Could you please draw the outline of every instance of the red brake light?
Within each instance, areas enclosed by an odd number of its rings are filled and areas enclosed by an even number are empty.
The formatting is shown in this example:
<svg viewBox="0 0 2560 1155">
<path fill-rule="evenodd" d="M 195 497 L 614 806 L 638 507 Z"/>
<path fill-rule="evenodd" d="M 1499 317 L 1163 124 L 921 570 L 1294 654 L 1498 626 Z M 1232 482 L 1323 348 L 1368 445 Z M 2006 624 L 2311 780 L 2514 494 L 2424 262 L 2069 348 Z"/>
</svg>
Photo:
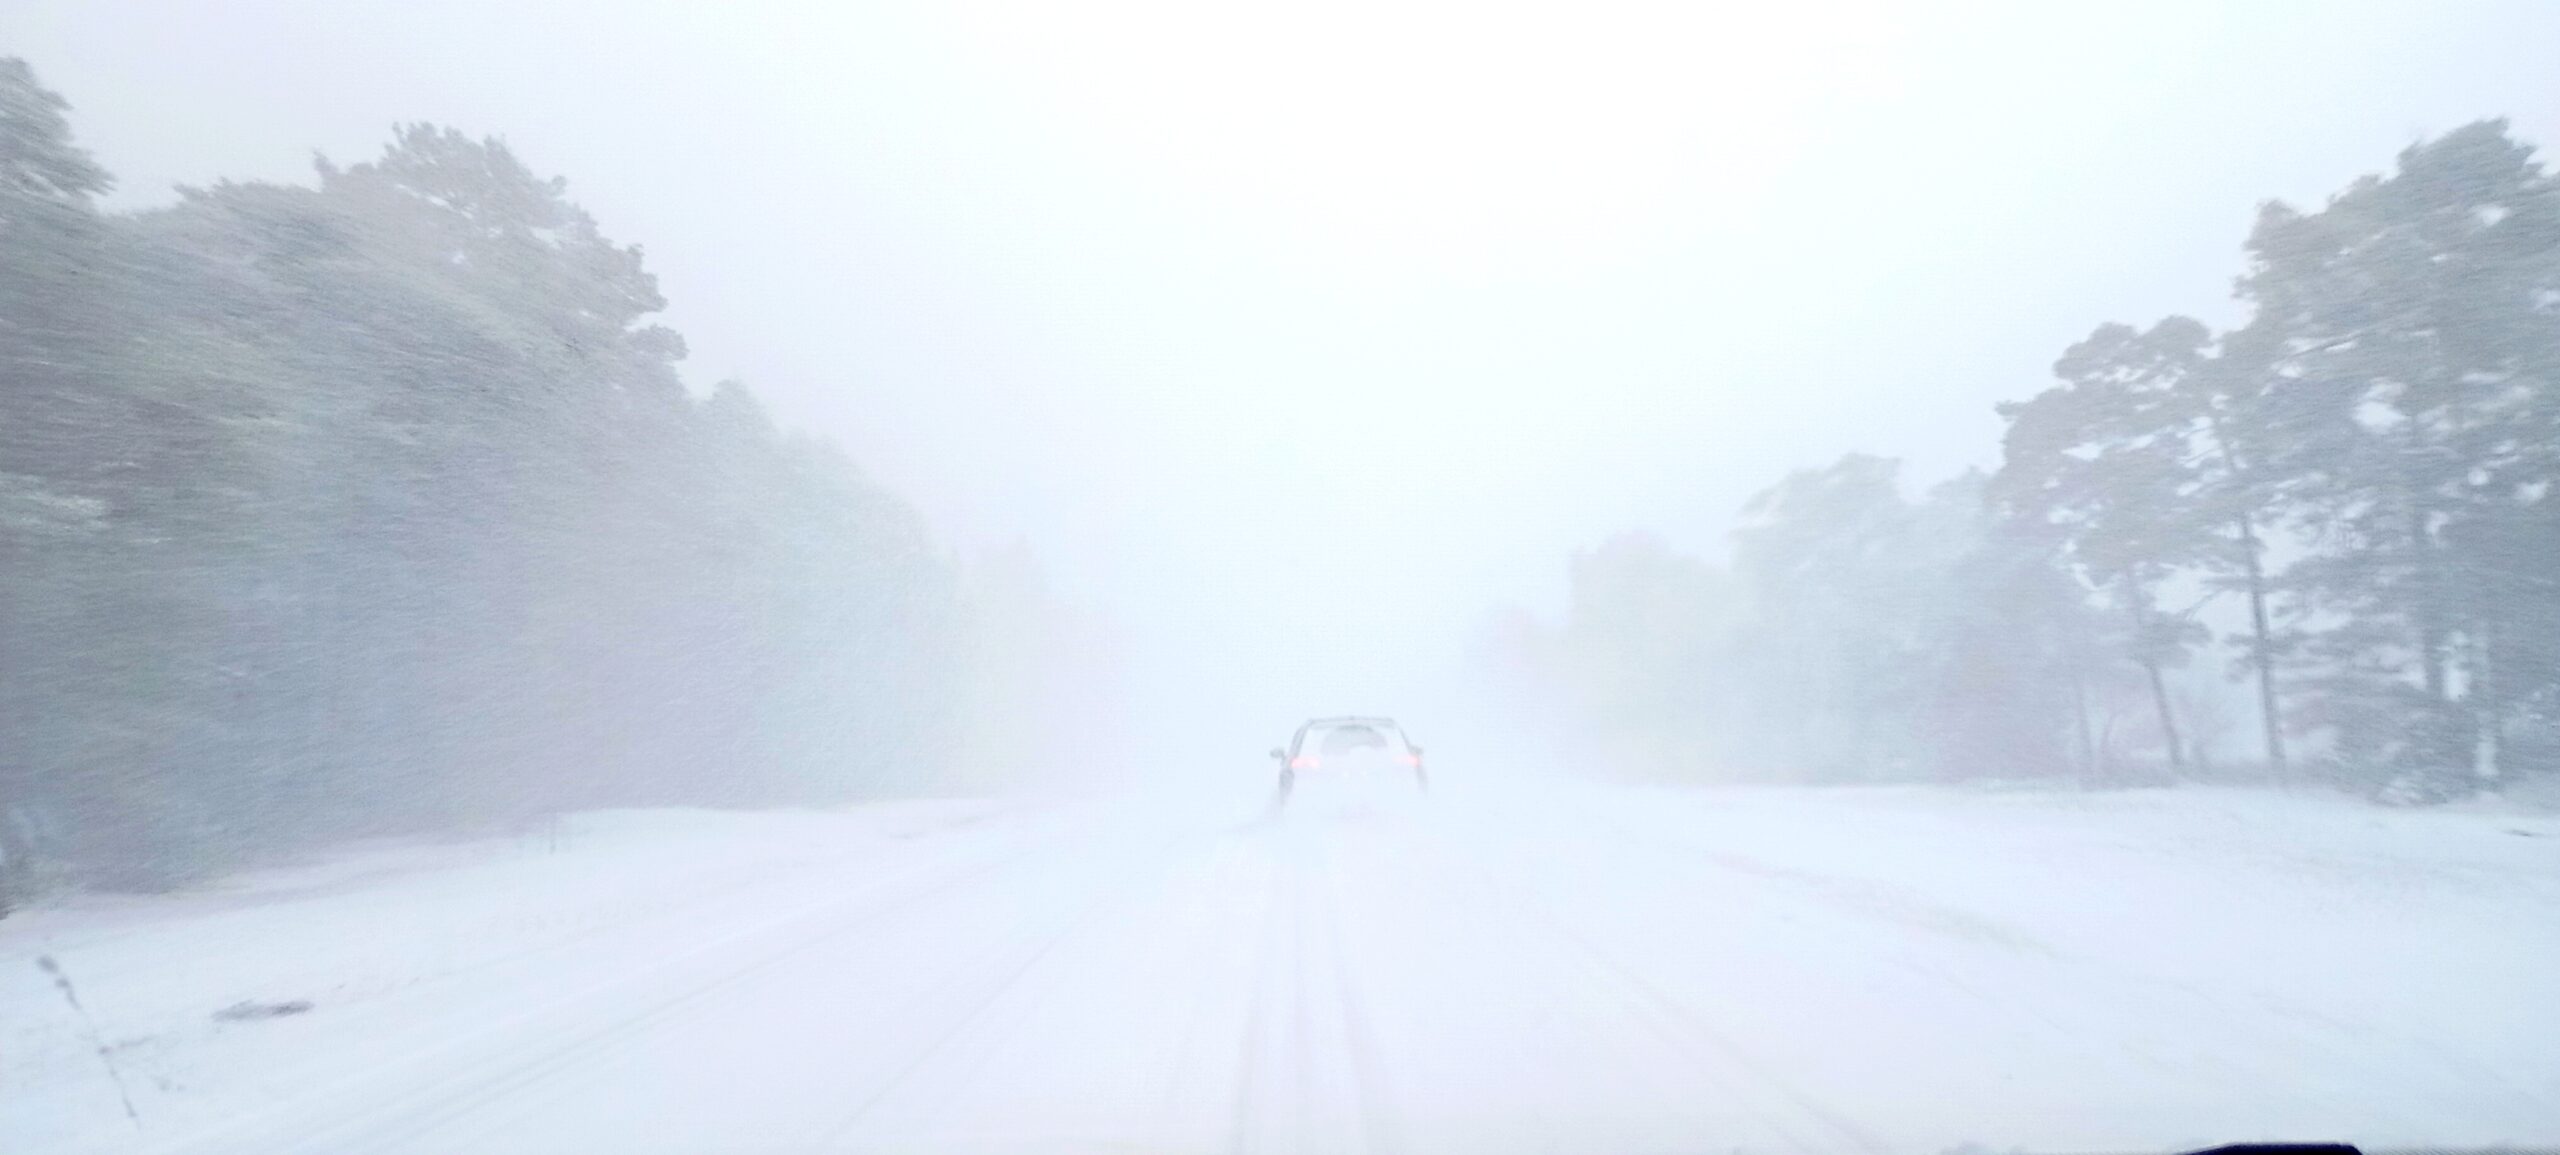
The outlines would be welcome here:
<svg viewBox="0 0 2560 1155">
<path fill-rule="evenodd" d="M 1316 757 L 1308 755 L 1301 755 L 1290 759 L 1288 764 L 1291 769 L 1308 769 L 1316 767 L 1319 763 Z"/>
<path fill-rule="evenodd" d="M 1419 767 L 1422 763 L 1420 757 L 1415 754 L 1408 753 L 1398 756 L 1397 760 L 1401 764 L 1408 767 Z"/>
</svg>

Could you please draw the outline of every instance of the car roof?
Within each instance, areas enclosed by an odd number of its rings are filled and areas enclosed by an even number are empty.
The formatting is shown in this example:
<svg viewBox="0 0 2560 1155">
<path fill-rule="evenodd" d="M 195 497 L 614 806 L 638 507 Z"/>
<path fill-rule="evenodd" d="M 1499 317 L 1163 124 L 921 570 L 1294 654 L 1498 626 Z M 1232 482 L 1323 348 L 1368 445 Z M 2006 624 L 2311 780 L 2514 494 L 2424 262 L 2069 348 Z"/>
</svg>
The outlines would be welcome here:
<svg viewBox="0 0 2560 1155">
<path fill-rule="evenodd" d="M 1295 754 L 1309 739 L 1310 735 L 1329 730 L 1352 727 L 1362 727 L 1393 732 L 1398 740 L 1410 748 L 1412 741 L 1392 718 L 1380 716 L 1342 715 L 1309 719 L 1296 730 L 1289 743 L 1289 752 Z"/>
<path fill-rule="evenodd" d="M 1381 716 L 1368 716 L 1344 715 L 1312 718 L 1302 725 L 1302 730 L 1324 727 L 1359 725 L 1378 727 L 1400 728 L 1393 718 Z"/>
<path fill-rule="evenodd" d="M 1403 733 L 1400 725 L 1391 718 L 1380 716 L 1342 715 L 1309 719 L 1298 728 L 1292 739 L 1292 745 L 1304 741 L 1308 735 L 1319 731 L 1357 726 L 1392 731 L 1401 737 Z"/>
</svg>

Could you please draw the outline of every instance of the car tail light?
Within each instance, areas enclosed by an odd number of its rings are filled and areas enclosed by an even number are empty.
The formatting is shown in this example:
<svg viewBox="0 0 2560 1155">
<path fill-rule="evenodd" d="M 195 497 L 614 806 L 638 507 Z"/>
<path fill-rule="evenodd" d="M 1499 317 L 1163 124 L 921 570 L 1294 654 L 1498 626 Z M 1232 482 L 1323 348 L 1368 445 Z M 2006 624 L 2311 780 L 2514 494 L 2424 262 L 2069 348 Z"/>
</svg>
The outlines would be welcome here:
<svg viewBox="0 0 2560 1155">
<path fill-rule="evenodd" d="M 1319 760 L 1314 756 L 1301 755 L 1290 759 L 1288 764 L 1291 769 L 1312 769 L 1319 765 Z"/>
<path fill-rule="evenodd" d="M 1402 766 L 1418 768 L 1421 764 L 1421 759 L 1419 755 L 1408 753 L 1398 756 L 1397 760 Z"/>
</svg>

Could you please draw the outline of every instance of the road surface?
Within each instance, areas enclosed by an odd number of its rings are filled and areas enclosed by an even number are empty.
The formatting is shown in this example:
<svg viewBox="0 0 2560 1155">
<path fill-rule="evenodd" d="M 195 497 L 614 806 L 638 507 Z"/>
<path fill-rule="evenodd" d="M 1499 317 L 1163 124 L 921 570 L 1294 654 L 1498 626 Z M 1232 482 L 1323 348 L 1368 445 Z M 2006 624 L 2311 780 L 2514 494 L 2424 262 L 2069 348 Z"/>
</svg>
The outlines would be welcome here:
<svg viewBox="0 0 2560 1155">
<path fill-rule="evenodd" d="M 45 948 L 84 983 L 140 1121 L 123 1120 L 92 1057 L 62 1046 L 16 1099 L 0 1093 L 0 1123 L 73 1149 L 191 1152 L 1118 1152 L 1893 1151 L 2129 1149 L 2271 1136 L 2476 1143 L 2560 1140 L 2560 827 L 2540 817 L 2381 815 L 2351 804 L 2239 797 L 2106 803 L 1874 793 L 1555 791 L 1446 797 L 1425 808 L 1314 805 L 1273 822 L 1244 806 L 984 805 L 839 834 L 819 815 L 770 836 L 745 819 L 720 842 L 627 831 L 610 845 L 329 883 L 176 917 L 69 912 L 0 937 L 0 962 Z M 242 992 L 312 997 L 309 1013 L 209 1025 L 152 1003 L 223 1003 Z M 22 1043 L 60 1026 L 62 1008 L 13 988 L 5 1008 Z M 694 884 L 600 892 L 647 861 Z M 586 882 L 563 881 L 587 853 L 606 863 Z M 281 945 L 265 956 L 234 940 L 263 933 Z"/>
</svg>

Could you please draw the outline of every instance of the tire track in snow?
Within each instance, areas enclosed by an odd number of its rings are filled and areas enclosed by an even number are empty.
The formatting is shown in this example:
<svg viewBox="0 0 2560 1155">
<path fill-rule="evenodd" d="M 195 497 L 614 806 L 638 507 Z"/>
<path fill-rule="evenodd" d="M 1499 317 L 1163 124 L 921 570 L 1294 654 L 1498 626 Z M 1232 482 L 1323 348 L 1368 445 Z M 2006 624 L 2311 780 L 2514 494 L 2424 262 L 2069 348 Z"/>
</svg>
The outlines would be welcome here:
<svg viewBox="0 0 2560 1155">
<path fill-rule="evenodd" d="M 1841 876 L 1777 864 L 1633 825 L 1619 816 L 1578 805 L 1571 810 L 1598 835 L 1605 833 L 1605 845 L 1694 860 L 1727 872 L 1745 875 L 1856 917 L 1895 923 L 1935 934 L 1982 943 L 2022 953 L 2061 957 L 2058 950 L 2016 926 L 1875 879 Z"/>
<path fill-rule="evenodd" d="M 154 1151 L 191 1155 L 236 1151 L 273 1155 L 382 1150 L 412 1145 L 466 1118 L 508 1106 L 509 1100 L 604 1053 L 651 1036 L 702 1010 L 710 997 L 813 948 L 888 920 L 1040 853 L 1044 842 L 1026 846 L 1006 844 L 982 859 L 976 846 L 956 855 L 963 862 L 920 867 L 859 896 L 831 896 L 691 945 L 680 952 L 590 986 L 567 1000 L 573 1004 L 607 1002 L 601 1022 L 581 1022 L 556 1003 L 497 1021 L 456 1039 L 430 1045 L 262 1112 L 155 1146 Z M 639 987 L 638 1006 L 610 1007 L 615 995 Z M 315 1120 L 294 1109 L 323 1102 Z M 714 963 L 756 946 L 743 962 Z"/>
<path fill-rule="evenodd" d="M 1208 931 L 1197 938 L 1208 957 L 1196 959 L 1182 1023 L 1157 1103 L 1155 1134 L 1178 1135 L 1185 1112 L 1183 1093 L 1202 1047 L 1202 1032 L 1210 1022 L 1225 976 L 1223 952 L 1235 935 L 1245 933 L 1238 924 L 1251 922 L 1239 916 L 1239 904 L 1221 895 L 1241 888 L 1240 867 L 1248 865 L 1237 837 L 1221 838 L 1212 861 L 1193 881 L 1193 907 L 1185 913 L 1184 924 L 1205 923 Z"/>
<path fill-rule="evenodd" d="M 1334 988 L 1354 1078 L 1353 1093 L 1368 1151 L 1390 1153 L 1403 1149 L 1386 1066 L 1381 1060 L 1376 1035 L 1372 1028 L 1346 942 L 1342 918 L 1344 892 L 1339 862 L 1328 856 L 1325 932 Z"/>
<path fill-rule="evenodd" d="M 2205 1046 L 2188 1036 L 2157 1044 L 2116 1030 L 2125 1002 L 2161 1007 L 2160 1022 L 2231 1022 L 2233 1009 L 2188 981 L 2139 971 L 2105 957 L 2065 952 L 1997 921 L 1877 882 L 1769 864 L 1655 830 L 1645 830 L 1586 806 L 1569 807 L 1587 828 L 1573 834 L 1609 850 L 1638 853 L 1674 870 L 1749 877 L 1772 885 L 1739 893 L 1766 910 L 1813 910 L 1844 926 L 1879 924 L 1930 932 L 1965 945 L 1995 949 L 2019 966 L 2042 972 L 2069 970 L 2066 1000 L 2041 996 L 2033 984 L 1986 989 L 1979 975 L 1888 940 L 1895 964 L 1938 985 L 2032 1023 L 2063 1053 L 2101 1062 L 2119 1055 L 2201 1087 L 2240 1086 L 2267 1088 L 2260 1095 L 2329 1116 L 2374 1109 L 2367 1096 L 2308 1088 L 2290 1062 L 2261 1058 L 2269 1049 L 2253 1038 L 2237 1046 Z M 2360 1045 L 2366 1041 L 2309 1031 L 2298 1017 L 2285 1028 L 2307 1044 L 2281 1053 L 2319 1053 L 2363 1068 L 2360 1086 L 2388 1086 L 2395 1078 L 2387 1050 Z M 2114 988 L 2117 998 L 2090 999 L 2091 980 Z M 2386 1109 L 2381 1113 L 2416 1133 L 2416 1124 Z M 2283 995 L 2259 992 L 2259 998 L 2290 1008 Z"/>
<path fill-rule="evenodd" d="M 998 953 L 1004 960 L 993 968 L 993 978 L 971 981 L 966 970 L 956 973 L 940 992 L 946 999 L 959 992 L 960 1011 L 932 1030 L 888 1075 L 859 1099 L 853 1109 L 819 1135 L 810 1147 L 816 1150 L 844 1150 L 848 1137 L 885 1103 L 912 1084 L 974 1030 L 993 1020 L 992 1011 L 1062 946 L 1086 934 L 1116 912 L 1135 905 L 1152 891 L 1144 883 L 1178 857 L 1170 852 L 1191 839 L 1182 834 L 1135 858 L 1135 867 L 1109 873 L 1056 925 L 1012 936 Z M 959 1074 L 964 1078 L 977 1067 L 975 1063 Z M 978 1062 L 983 1063 L 986 1051 L 982 1046 Z"/>
<path fill-rule="evenodd" d="M 1345 970 L 1355 984 L 1345 1022 L 1374 1073 L 1365 1080 L 1380 1089 L 1372 1105 L 1385 1145 L 1417 1151 L 1574 1150 L 1593 1145 L 1589 1136 L 1571 1137 L 1536 1096 L 1517 1095 L 1485 1103 L 1485 1073 L 1462 1074 L 1466 1064 L 1484 1060 L 1486 1043 L 1504 1052 L 1495 1071 L 1529 1070 L 1555 1058 L 1554 1040 L 1524 1031 L 1504 1031 L 1490 1040 L 1473 1034 L 1463 1060 L 1452 1065 L 1447 1033 L 1481 1025 L 1481 1007 L 1531 1004 L 1555 988 L 1540 977 L 1518 982 L 1524 962 L 1545 953 L 1543 943 L 1520 940 L 1518 921 L 1508 918 L 1474 874 L 1453 870 L 1451 851 L 1426 820 L 1358 832 L 1348 874 L 1337 874 L 1336 909 L 1353 922 L 1343 932 Z M 1387 1010 L 1399 1048 L 1389 1051 L 1374 1010 Z M 1465 1102 L 1468 1118 L 1446 1117 L 1452 1091 Z M 1432 1017 L 1450 1012 L 1453 1002 L 1465 1010 L 1466 1022 L 1454 1023 Z M 1436 1120 L 1427 1112 L 1437 1090 L 1443 1115 Z M 1503 983 L 1498 991 L 1469 991 L 1470 984 Z M 1435 1134 L 1435 1123 L 1464 1134 Z"/>
<path fill-rule="evenodd" d="M 1327 846 L 1300 829 L 1273 829 L 1259 948 L 1233 1088 L 1226 1150 L 1244 1155 L 1267 1150 L 1392 1150 L 1394 1143 L 1393 1107 L 1384 1094 L 1385 1076 L 1365 1015 L 1351 991 L 1350 964 L 1343 948 L 1335 861 Z M 1347 1069 L 1325 1061 L 1337 1050 L 1347 1061 Z"/>
<path fill-rule="evenodd" d="M 1860 1151 L 1879 1153 L 1889 1150 L 1888 1145 L 1775 1071 L 1766 1060 L 1743 1047 L 1705 1015 L 1656 983 L 1539 895 L 1540 874 L 1477 854 L 1466 855 L 1485 893 L 1511 898 L 1514 908 L 1548 931 L 1548 940 L 1570 947 L 1585 963 L 1585 973 L 1599 981 L 1583 985 L 1588 989 L 1615 990 L 1631 1017 L 1722 1076 L 1720 1083 L 1755 1085 L 1789 1106 L 1811 1130 L 1828 1133 L 1832 1141 L 1808 1140 L 1803 1130 L 1765 1112 L 1753 1112 L 1759 1123 L 1782 1140 L 1808 1153 L 1838 1151 L 1843 1144 Z M 1509 841 L 1526 845 L 1529 840 L 1511 830 Z"/>
<path fill-rule="evenodd" d="M 1584 1004 L 1598 994 L 1609 1014 L 1577 1014 L 1568 1020 L 1573 1035 L 1620 1064 L 1612 1079 L 1653 1086 L 1652 1111 L 1667 1108 L 1689 1118 L 1684 1133 L 1708 1137 L 1684 1141 L 1674 1149 L 1754 1150 L 1753 1145 L 1738 1141 L 1728 1117 L 1698 1109 L 1719 1095 L 1737 1104 L 1748 1104 L 1726 1064 L 1665 1064 L 1635 1061 L 1623 1044 L 1623 1033 L 1605 1028 L 1611 1020 L 1634 1026 L 1641 1037 L 1654 1039 L 1675 1058 L 1694 1058 L 1694 1047 L 1638 1000 L 1630 998 L 1619 980 L 1573 940 L 1551 912 L 1522 898 L 1529 890 L 1515 879 L 1506 879 L 1480 855 L 1442 842 L 1433 847 L 1441 895 L 1464 900 L 1483 925 L 1500 928 L 1500 932 L 1477 937 L 1513 947 L 1511 964 L 1534 958 L 1547 960 L 1533 970 L 1538 991 L 1567 1003 Z M 1790 1148 L 1829 1155 L 1838 1146 L 1810 1143 L 1781 1121 L 1755 1110 L 1750 1113 L 1753 1132 L 1773 1137 Z M 1536 1116 L 1544 1139 L 1535 1150 L 1573 1150 L 1582 1144 L 1556 1120 L 1541 1113 Z M 1648 1116 L 1644 1130 L 1657 1130 L 1664 1120 Z M 1532 1054 L 1531 1061 L 1547 1059 L 1547 1054 Z"/>
<path fill-rule="evenodd" d="M 1226 1150 L 1234 1155 L 1248 1155 L 1258 1149 L 1259 1128 L 1266 1123 L 1269 1075 L 1264 1069 L 1264 1057 L 1272 1042 L 1273 988 L 1279 980 L 1279 961 L 1291 954 L 1283 948 L 1288 939 L 1283 929 L 1293 916 L 1288 868 L 1276 855 L 1268 859 L 1270 870 L 1263 892 L 1261 929 L 1246 1019 L 1240 1041 Z"/>
</svg>

